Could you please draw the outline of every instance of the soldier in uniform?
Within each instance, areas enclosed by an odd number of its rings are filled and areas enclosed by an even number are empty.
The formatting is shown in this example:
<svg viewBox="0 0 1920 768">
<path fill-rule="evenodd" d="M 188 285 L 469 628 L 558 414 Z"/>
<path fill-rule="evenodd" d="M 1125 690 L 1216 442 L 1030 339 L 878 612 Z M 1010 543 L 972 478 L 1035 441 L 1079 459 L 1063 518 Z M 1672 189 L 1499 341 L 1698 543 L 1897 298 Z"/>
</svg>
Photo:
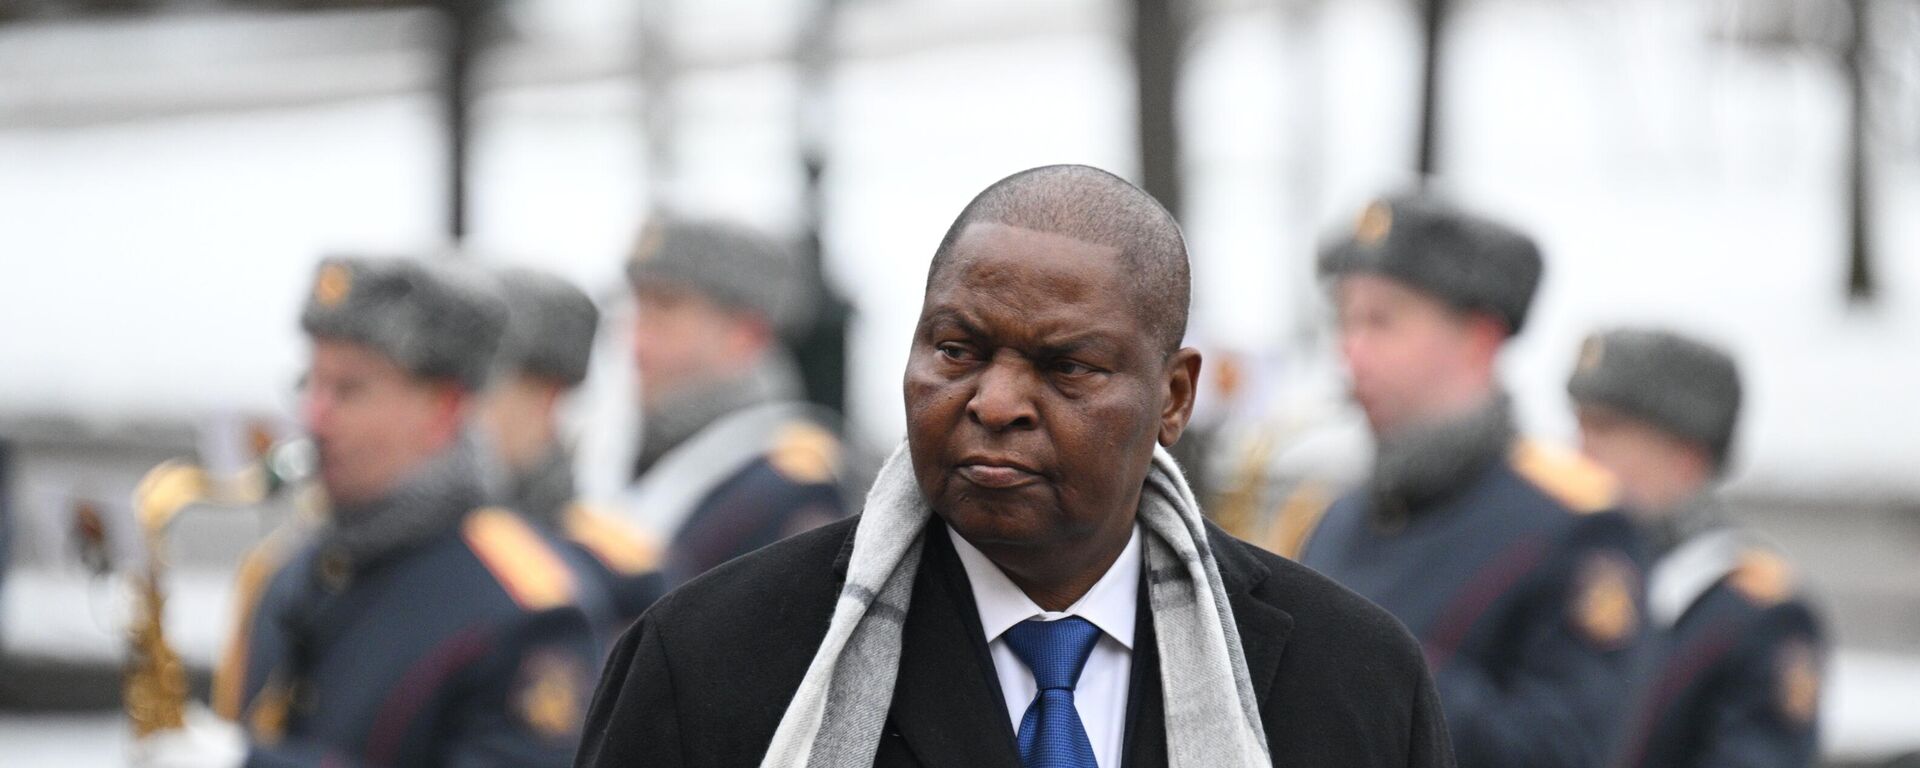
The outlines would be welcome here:
<svg viewBox="0 0 1920 768">
<path fill-rule="evenodd" d="M 739 555 L 844 516 L 845 507 L 839 485 L 840 442 L 826 426 L 831 417 L 801 402 L 798 375 L 778 335 L 805 322 L 810 302 L 795 255 L 748 229 L 724 223 L 665 217 L 646 226 L 627 267 L 637 307 L 632 348 L 640 381 L 642 436 L 628 503 L 638 520 L 669 536 L 666 577 L 669 588 Z"/>
<path fill-rule="evenodd" d="M 1732 357 L 1711 345 L 1662 330 L 1621 329 L 1590 336 L 1567 385 L 1577 410 L 1584 450 L 1618 477 L 1627 510 L 1647 538 L 1655 560 L 1649 572 L 1648 615 L 1655 635 L 1637 680 L 1636 702 L 1614 764 L 1637 767 L 1812 766 L 1817 756 L 1817 712 L 1824 647 L 1821 621 L 1796 589 L 1788 566 L 1775 547 L 1732 523 L 1714 491 L 1727 466 L 1740 407 L 1741 383 Z"/>
<path fill-rule="evenodd" d="M 1606 472 L 1572 454 L 1517 438 L 1509 403 L 1495 376 L 1496 357 L 1508 340 L 1522 329 L 1543 265 L 1536 245 L 1521 233 L 1421 195 L 1377 201 L 1366 209 L 1353 232 L 1324 248 L 1318 264 L 1338 311 L 1338 334 L 1352 389 L 1376 441 L 1375 454 L 1367 481 L 1325 510 L 1305 539 L 1299 559 L 1393 612 L 1423 642 L 1461 765 L 1545 768 L 1600 765 L 1627 698 L 1626 680 L 1640 635 L 1641 566 L 1631 524 L 1614 507 L 1614 491 Z"/>
<path fill-rule="evenodd" d="M 585 292 L 556 276 L 521 267 L 498 270 L 497 278 L 509 311 L 494 383 L 481 410 L 507 470 L 506 504 L 564 544 L 584 572 L 593 577 L 611 602 L 610 623 L 603 635 L 611 641 L 661 595 L 660 542 L 613 513 L 576 499 L 572 454 L 562 442 L 559 414 L 562 401 L 585 380 L 599 318 L 598 310 Z"/>
<path fill-rule="evenodd" d="M 300 323 L 314 343 L 300 410 L 319 456 L 319 479 L 328 499 L 328 517 L 311 535 L 286 547 L 280 562 L 254 561 L 259 600 L 243 614 L 233 656 L 223 665 L 221 705 L 244 728 L 247 766 L 464 765 L 560 766 L 569 764 L 600 655 L 589 618 L 589 587 L 543 534 L 512 511 L 488 506 L 484 467 L 492 460 L 467 428 L 469 412 L 486 382 L 505 320 L 505 305 L 484 276 L 419 261 L 339 258 L 322 261 Z M 148 764 L 210 764 L 159 748 L 143 750 Z M 206 744 L 205 734 L 187 734 L 178 744 Z"/>
</svg>

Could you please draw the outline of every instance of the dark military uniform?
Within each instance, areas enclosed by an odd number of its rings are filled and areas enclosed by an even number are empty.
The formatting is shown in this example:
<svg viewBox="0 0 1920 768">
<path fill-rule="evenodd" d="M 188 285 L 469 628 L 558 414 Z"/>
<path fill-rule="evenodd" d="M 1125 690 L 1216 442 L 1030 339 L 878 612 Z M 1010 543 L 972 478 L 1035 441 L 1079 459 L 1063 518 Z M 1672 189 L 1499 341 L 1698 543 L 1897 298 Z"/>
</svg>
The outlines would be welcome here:
<svg viewBox="0 0 1920 768">
<path fill-rule="evenodd" d="M 1818 751 L 1817 715 L 1824 648 L 1820 622 L 1807 600 L 1798 594 L 1784 560 L 1766 545 L 1725 529 L 1699 536 L 1661 562 L 1654 570 L 1656 637 L 1638 676 L 1634 712 L 1613 764 L 1645 768 L 1800 767 L 1815 765 Z"/>
<path fill-rule="evenodd" d="M 249 558 L 241 573 L 242 619 L 216 685 L 216 704 L 247 731 L 249 766 L 561 766 L 569 764 L 601 655 L 592 630 L 605 602 L 545 535 L 515 513 L 487 506 L 483 450 L 471 435 L 463 435 L 410 471 L 378 499 L 332 505 L 323 523 L 279 532 Z M 452 383 L 468 393 L 484 388 L 506 309 L 484 280 L 449 267 L 404 260 L 329 259 L 321 265 L 301 325 L 314 338 L 361 344 L 384 355 L 417 377 Z"/>
<path fill-rule="evenodd" d="M 509 480 L 506 504 L 555 539 L 580 571 L 607 597 L 610 607 L 600 634 L 610 644 L 664 592 L 664 578 L 659 569 L 661 547 L 657 540 L 611 512 L 577 499 L 570 452 L 557 443 L 548 446 L 545 459 L 515 470 Z M 584 292 L 559 277 L 525 268 L 504 268 L 496 274 L 510 312 L 496 363 L 505 374 L 527 377 L 568 392 L 586 380 L 599 318 L 597 307 Z"/>
<path fill-rule="evenodd" d="M 1426 649 L 1461 766 L 1585 766 L 1598 765 L 1627 695 L 1627 680 L 1639 631 L 1639 572 L 1630 525 L 1620 513 L 1606 510 L 1611 497 L 1599 470 L 1525 443 L 1510 456 L 1463 475 L 1445 499 L 1390 523 L 1364 491 L 1336 501 L 1307 539 L 1301 561 L 1386 608 L 1406 625 Z"/>
<path fill-rule="evenodd" d="M 487 766 L 568 765 L 577 742 L 579 722 L 600 658 L 574 575 L 558 552 L 524 520 L 503 509 L 479 509 L 405 554 L 342 577 L 311 544 L 295 555 L 267 586 L 249 627 L 236 704 L 254 745 L 247 765 Z"/>
<path fill-rule="evenodd" d="M 1613 760 L 1621 768 L 1805 767 L 1816 764 L 1818 739 L 1817 714 L 1824 649 L 1821 624 L 1809 601 L 1799 594 L 1786 562 L 1771 545 L 1731 524 L 1712 491 L 1715 476 L 1685 502 L 1639 516 L 1659 558 L 1649 573 L 1649 614 L 1655 635 L 1637 676 L 1633 713 Z M 1588 337 L 1567 385 L 1577 405 L 1623 417 L 1699 447 L 1710 460 L 1716 476 L 1724 471 L 1730 455 L 1742 400 L 1741 381 L 1732 355 L 1712 344 L 1658 329 L 1617 329 Z"/>
<path fill-rule="evenodd" d="M 1642 565 L 1635 532 L 1627 518 L 1615 510 L 1612 477 L 1575 455 L 1516 439 L 1507 398 L 1496 390 L 1476 409 L 1397 427 L 1377 437 L 1373 471 L 1363 488 L 1337 501 L 1314 527 L 1288 523 L 1283 530 L 1305 532 L 1301 560 L 1394 613 L 1421 642 L 1428 656 L 1460 765 L 1565 768 L 1600 765 L 1616 734 L 1641 633 Z M 1536 244 L 1525 234 L 1425 195 L 1381 199 L 1364 210 L 1352 231 L 1321 250 L 1319 272 L 1330 281 L 1358 273 L 1386 277 L 1466 312 L 1500 321 L 1510 336 L 1523 328 L 1544 266 Z"/>
<path fill-rule="evenodd" d="M 723 563 L 786 537 L 841 518 L 845 508 L 838 475 L 840 444 L 835 436 L 807 415 L 807 409 L 773 404 L 738 413 L 694 436 L 641 478 L 630 501 L 637 511 L 672 531 L 664 570 L 668 589 Z M 701 472 L 681 472 L 680 466 L 700 466 Z"/>
<path fill-rule="evenodd" d="M 720 564 L 791 535 L 845 517 L 839 437 L 823 426 L 835 420 L 799 402 L 799 382 L 783 350 L 776 343 L 749 372 L 718 375 L 703 384 L 664 394 L 645 412 L 634 483 L 625 502 L 629 517 L 667 536 L 666 582 L 670 589 Z M 796 253 L 755 232 L 730 223 L 667 217 L 648 223 L 627 264 L 628 281 L 639 292 L 655 286 L 691 291 L 733 312 L 758 316 L 782 334 L 806 327 L 815 307 Z"/>
</svg>

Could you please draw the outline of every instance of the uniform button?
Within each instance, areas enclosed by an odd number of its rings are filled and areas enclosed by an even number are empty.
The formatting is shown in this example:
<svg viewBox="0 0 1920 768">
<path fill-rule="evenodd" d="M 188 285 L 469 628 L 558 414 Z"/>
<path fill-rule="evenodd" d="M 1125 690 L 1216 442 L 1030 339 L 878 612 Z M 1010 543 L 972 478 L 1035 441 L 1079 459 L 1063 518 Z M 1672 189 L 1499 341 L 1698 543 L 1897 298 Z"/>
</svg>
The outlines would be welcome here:
<svg viewBox="0 0 1920 768">
<path fill-rule="evenodd" d="M 351 562 L 344 552 L 333 551 L 323 554 L 320 559 L 318 572 L 323 586 L 333 593 L 343 591 L 348 585 L 351 579 Z"/>
</svg>

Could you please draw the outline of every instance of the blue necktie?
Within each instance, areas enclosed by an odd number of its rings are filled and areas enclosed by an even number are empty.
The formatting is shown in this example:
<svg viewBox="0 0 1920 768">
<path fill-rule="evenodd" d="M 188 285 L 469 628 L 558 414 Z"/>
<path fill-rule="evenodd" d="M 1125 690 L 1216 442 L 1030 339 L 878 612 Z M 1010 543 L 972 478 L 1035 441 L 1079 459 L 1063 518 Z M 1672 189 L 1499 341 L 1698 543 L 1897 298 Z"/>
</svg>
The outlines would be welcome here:
<svg viewBox="0 0 1920 768">
<path fill-rule="evenodd" d="M 1032 671 L 1039 691 L 1023 716 L 1016 739 L 1024 768 L 1097 768 L 1091 744 L 1074 702 L 1074 689 L 1101 631 L 1087 620 L 1077 617 L 1068 617 L 1054 621 L 1028 620 L 1009 628 L 1003 636 L 1009 647 Z"/>
</svg>

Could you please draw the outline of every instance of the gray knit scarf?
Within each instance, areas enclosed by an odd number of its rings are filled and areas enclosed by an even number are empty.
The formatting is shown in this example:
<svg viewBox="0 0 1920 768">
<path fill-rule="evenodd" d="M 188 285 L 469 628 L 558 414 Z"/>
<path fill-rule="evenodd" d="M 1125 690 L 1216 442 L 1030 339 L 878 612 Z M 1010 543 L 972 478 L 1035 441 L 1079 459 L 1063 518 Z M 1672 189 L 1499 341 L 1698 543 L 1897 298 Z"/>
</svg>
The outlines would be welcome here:
<svg viewBox="0 0 1920 768">
<path fill-rule="evenodd" d="M 1680 504 L 1651 520 L 1641 521 L 1640 527 L 1656 559 L 1664 557 L 1689 540 L 1711 530 L 1729 526 L 1729 518 L 1715 493 L 1711 489 L 1701 491 Z"/>
<path fill-rule="evenodd" d="M 762 361 L 741 375 L 712 378 L 685 386 L 665 395 L 642 414 L 640 442 L 632 472 L 633 479 L 641 477 L 666 454 L 724 416 L 760 404 L 797 398 L 801 390 L 797 370 L 783 352 L 776 350 L 768 353 Z"/>
<path fill-rule="evenodd" d="M 872 764 L 891 701 L 901 655 L 901 634 L 932 513 L 918 488 L 905 445 L 886 462 L 869 494 L 856 532 L 848 573 L 826 635 L 782 719 L 762 764 L 763 768 L 865 768 Z M 1179 468 L 1165 451 L 1157 448 L 1137 511 L 1145 530 L 1148 601 L 1157 635 L 1170 765 L 1176 768 L 1232 768 L 1270 765 L 1264 731 L 1238 633 L 1198 506 Z"/>
<path fill-rule="evenodd" d="M 574 503 L 576 495 L 571 454 L 565 449 L 557 445 L 551 447 L 544 458 L 526 469 L 512 473 L 505 489 L 507 506 L 541 528 L 551 531 L 560 530 L 566 510 Z"/>
<path fill-rule="evenodd" d="M 1509 397 L 1498 392 L 1484 404 L 1462 414 L 1425 424 L 1410 426 L 1393 435 L 1381 437 L 1377 444 L 1373 470 L 1367 486 L 1374 503 L 1376 522 L 1389 526 L 1404 523 L 1413 512 L 1447 497 L 1476 478 L 1479 469 L 1507 453 L 1515 437 Z"/>
<path fill-rule="evenodd" d="M 467 512 L 487 504 L 493 496 L 488 490 L 487 477 L 491 467 L 485 448 L 470 431 L 461 435 L 454 444 L 402 479 L 390 493 L 380 499 L 360 504 L 334 504 L 326 527 L 320 533 L 320 552 L 328 558 L 343 558 L 356 572 L 395 553 L 412 548 L 453 527 Z"/>
</svg>

